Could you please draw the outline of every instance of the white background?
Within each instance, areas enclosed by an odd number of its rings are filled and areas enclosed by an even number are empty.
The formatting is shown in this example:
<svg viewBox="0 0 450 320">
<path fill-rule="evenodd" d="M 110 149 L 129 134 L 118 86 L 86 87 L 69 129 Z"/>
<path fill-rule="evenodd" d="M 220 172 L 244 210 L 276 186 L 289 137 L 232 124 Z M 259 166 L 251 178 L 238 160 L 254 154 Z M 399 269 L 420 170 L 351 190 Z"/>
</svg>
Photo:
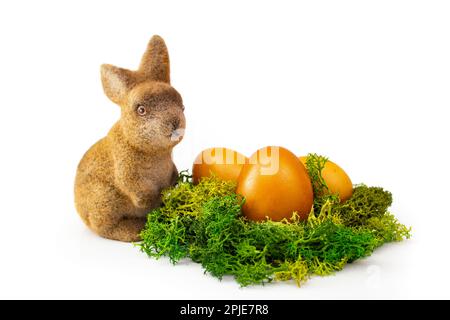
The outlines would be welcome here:
<svg viewBox="0 0 450 320">
<path fill-rule="evenodd" d="M 450 33 L 450 3 L 446 1 L 227 1 L 2 1 L 0 5 L 0 200 L 0 298 L 221 298 L 225 299 L 408 298 L 449 298 L 449 183 Z M 182 95 L 186 106 L 187 128 L 185 140 L 174 149 L 174 159 L 179 169 L 189 168 L 197 153 L 209 146 L 225 146 L 248 154 L 265 145 L 283 145 L 299 155 L 314 152 L 326 155 L 346 169 L 354 182 L 382 186 L 393 192 L 395 200 L 392 210 L 403 223 L 413 226 L 413 239 L 384 247 L 368 258 L 348 266 L 334 276 L 312 279 L 300 290 L 292 283 L 279 283 L 242 289 L 231 279 L 219 281 L 203 273 L 199 265 L 186 261 L 173 268 L 166 259 L 151 260 L 131 245 L 102 239 L 88 231 L 78 217 L 73 204 L 73 183 L 77 164 L 85 151 L 106 133 L 119 116 L 119 109 L 103 95 L 98 68 L 102 62 L 129 68 L 136 68 L 149 38 L 154 34 L 162 35 L 168 44 L 172 66 L 172 83 Z"/>
</svg>

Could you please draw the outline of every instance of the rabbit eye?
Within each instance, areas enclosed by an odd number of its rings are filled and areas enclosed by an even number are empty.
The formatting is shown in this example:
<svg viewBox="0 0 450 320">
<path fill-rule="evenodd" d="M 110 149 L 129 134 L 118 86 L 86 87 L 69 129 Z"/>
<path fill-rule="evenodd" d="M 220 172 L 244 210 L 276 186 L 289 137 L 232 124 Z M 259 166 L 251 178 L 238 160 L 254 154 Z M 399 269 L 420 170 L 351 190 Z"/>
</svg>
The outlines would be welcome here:
<svg viewBox="0 0 450 320">
<path fill-rule="evenodd" d="M 139 105 L 136 110 L 138 114 L 138 115 L 143 116 L 147 113 L 147 111 L 145 107 L 141 105 Z"/>
<path fill-rule="evenodd" d="M 185 106 L 183 105 L 181 107 L 183 112 L 185 110 Z"/>
</svg>

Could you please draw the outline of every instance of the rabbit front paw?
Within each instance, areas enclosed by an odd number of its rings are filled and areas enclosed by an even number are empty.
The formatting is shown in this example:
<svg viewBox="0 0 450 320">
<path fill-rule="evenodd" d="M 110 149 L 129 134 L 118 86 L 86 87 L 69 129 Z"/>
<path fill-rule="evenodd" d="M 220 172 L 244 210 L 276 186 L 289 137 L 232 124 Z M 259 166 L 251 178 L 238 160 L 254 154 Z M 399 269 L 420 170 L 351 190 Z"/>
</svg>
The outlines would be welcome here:
<svg viewBox="0 0 450 320">
<path fill-rule="evenodd" d="M 147 195 L 142 194 L 138 193 L 135 193 L 130 195 L 130 199 L 133 205 L 137 208 L 143 209 L 148 207 L 150 202 L 149 196 Z"/>
</svg>

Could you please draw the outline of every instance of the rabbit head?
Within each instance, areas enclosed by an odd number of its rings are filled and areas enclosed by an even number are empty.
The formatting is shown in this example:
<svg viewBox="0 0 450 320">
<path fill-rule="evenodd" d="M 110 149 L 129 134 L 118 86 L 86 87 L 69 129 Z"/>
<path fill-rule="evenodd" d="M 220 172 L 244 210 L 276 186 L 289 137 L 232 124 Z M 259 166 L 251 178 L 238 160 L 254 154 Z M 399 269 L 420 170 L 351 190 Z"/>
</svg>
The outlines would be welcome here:
<svg viewBox="0 0 450 320">
<path fill-rule="evenodd" d="M 132 146 L 144 151 L 153 151 L 171 148 L 181 141 L 184 131 L 185 125 L 184 108 L 181 96 L 170 84 L 170 68 L 168 51 L 163 39 L 158 36 L 153 36 L 149 43 L 143 56 L 138 70 L 133 71 L 106 64 L 101 66 L 101 75 L 104 92 L 109 99 L 121 107 L 121 117 L 119 121 L 125 137 Z"/>
</svg>

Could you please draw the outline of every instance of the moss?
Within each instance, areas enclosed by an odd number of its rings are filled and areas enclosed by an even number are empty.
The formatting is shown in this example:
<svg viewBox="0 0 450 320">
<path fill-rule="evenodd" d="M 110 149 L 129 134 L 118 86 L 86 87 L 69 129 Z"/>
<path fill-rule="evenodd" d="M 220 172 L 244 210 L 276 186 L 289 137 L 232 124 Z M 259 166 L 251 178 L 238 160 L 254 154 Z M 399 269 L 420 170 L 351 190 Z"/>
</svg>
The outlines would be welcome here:
<svg viewBox="0 0 450 320">
<path fill-rule="evenodd" d="M 139 245 L 142 251 L 153 257 L 168 256 L 173 263 L 177 263 L 180 259 L 189 258 L 202 265 L 206 272 L 220 279 L 227 274 L 233 276 L 240 285 L 262 284 L 273 281 L 295 281 L 299 286 L 313 275 L 325 276 L 340 270 L 348 263 L 370 255 L 374 249 L 387 242 L 399 241 L 410 236 L 410 230 L 401 224 L 387 210 L 392 201 L 392 195 L 383 189 L 361 185 L 355 188 L 353 197 L 343 204 L 339 204 L 339 199 L 328 195 L 316 196 L 315 205 L 307 221 L 301 221 L 295 217 L 290 221 L 285 220 L 280 222 L 269 221 L 255 222 L 247 220 L 241 213 L 241 207 L 245 200 L 234 192 L 236 185 L 212 177 L 202 179 L 198 185 L 193 185 L 189 176 L 182 172 L 177 186 L 163 192 L 163 206 L 149 213 L 146 228 L 140 233 L 143 240 Z M 321 161 L 318 155 L 308 159 L 307 164 L 312 165 L 313 161 Z M 317 162 L 315 168 L 321 168 Z M 319 183 L 317 177 L 312 180 Z"/>
</svg>

